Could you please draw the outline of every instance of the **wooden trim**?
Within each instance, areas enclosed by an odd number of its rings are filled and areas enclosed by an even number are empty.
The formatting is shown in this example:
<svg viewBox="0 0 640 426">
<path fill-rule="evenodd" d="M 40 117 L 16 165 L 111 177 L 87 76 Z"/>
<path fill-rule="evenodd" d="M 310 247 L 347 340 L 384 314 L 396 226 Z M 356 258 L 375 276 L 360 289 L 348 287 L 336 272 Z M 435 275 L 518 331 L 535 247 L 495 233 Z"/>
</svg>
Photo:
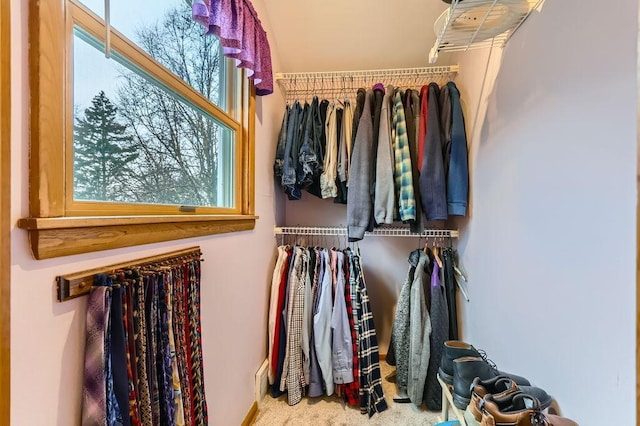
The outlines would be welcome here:
<svg viewBox="0 0 640 426">
<path fill-rule="evenodd" d="M 241 426 L 248 426 L 252 425 L 255 421 L 258 413 L 258 406 L 257 402 L 254 401 L 250 408 L 241 424 Z"/>
<path fill-rule="evenodd" d="M 637 38 L 636 76 L 637 86 L 637 132 L 636 136 L 637 140 L 637 176 L 636 185 L 637 189 L 636 208 L 636 424 L 640 424 L 640 203 L 639 205 L 640 197 L 640 26 L 639 28 Z M 637 19 L 640 24 L 640 10 Z"/>
<path fill-rule="evenodd" d="M 11 148 L 11 66 L 10 61 L 11 55 L 10 32 L 10 1 L 2 0 L 0 4 L 0 137 L 2 141 L 0 148 L 0 390 L 0 424 L 10 425 L 11 363 L 10 343 L 11 337 L 10 323 L 11 295 L 11 252 L 10 248 L 11 226 L 10 220 L 11 188 L 10 154 Z"/>
<path fill-rule="evenodd" d="M 116 270 L 134 267 L 141 267 L 153 265 L 159 266 L 162 265 L 175 264 L 175 262 L 184 262 L 190 260 L 199 260 L 202 254 L 199 246 L 170 252 L 126 262 L 111 265 L 78 272 L 57 277 L 57 293 L 59 302 L 70 300 L 88 293 L 93 285 L 95 276 L 97 274 L 111 273 Z"/>
<path fill-rule="evenodd" d="M 66 211 L 68 216 L 106 216 L 117 215 L 121 216 L 126 215 L 147 215 L 151 213 L 155 215 L 166 215 L 179 216 L 196 214 L 201 215 L 238 215 L 242 214 L 242 209 L 238 207 L 231 208 L 194 206 L 196 212 L 182 212 L 179 205 L 157 205 L 115 202 L 104 202 L 76 201 L 72 200 L 73 194 L 72 189 L 67 196 L 71 198 Z"/>
<path fill-rule="evenodd" d="M 64 215 L 64 174 L 60 168 L 64 163 L 63 143 L 65 134 L 63 111 L 67 108 L 66 104 L 65 67 L 66 60 L 65 37 L 65 22 L 64 1 L 44 0 L 42 1 L 29 1 L 30 41 L 31 134 L 30 173 L 30 215 L 36 217 L 55 217 Z"/>
<path fill-rule="evenodd" d="M 248 116 L 245 121 L 247 124 L 246 142 L 244 145 L 248 151 L 244 159 L 246 163 L 244 168 L 246 174 L 243 181 L 244 185 L 244 195 L 245 205 L 243 211 L 246 214 L 255 214 L 255 126 L 256 118 L 255 85 L 250 82 L 248 97 Z"/>
<path fill-rule="evenodd" d="M 52 230 L 66 228 L 107 227 L 118 225 L 148 225 L 166 223 L 214 222 L 245 220 L 254 220 L 259 217 L 251 215 L 185 215 L 181 216 L 171 215 L 149 215 L 147 216 L 118 216 L 88 217 L 46 218 L 23 218 L 18 221 L 18 227 L 28 230 Z"/>
<path fill-rule="evenodd" d="M 237 114 L 226 113 L 165 68 L 125 37 L 114 30 L 111 39 L 113 51 L 145 72 L 235 132 L 235 206 L 231 208 L 197 208 L 196 213 L 175 212 L 175 206 L 165 210 L 161 207 L 111 203 L 74 202 L 65 191 L 69 161 L 65 156 L 71 146 L 70 121 L 72 78 L 71 50 L 73 42 L 73 22 L 77 23 L 99 40 L 104 41 L 104 21 L 75 0 L 42 0 L 30 2 L 30 71 L 31 105 L 30 216 L 20 220 L 18 226 L 28 230 L 34 258 L 41 259 L 192 237 L 247 230 L 255 228 L 255 154 L 254 150 L 255 94 L 237 96 L 246 98 Z"/>
<path fill-rule="evenodd" d="M 225 233 L 252 230 L 255 226 L 255 216 L 241 216 L 234 218 L 226 217 L 222 220 L 208 219 L 189 221 L 184 220 L 121 224 L 98 224 L 83 226 L 50 228 L 52 227 L 31 228 L 28 233 L 33 254 L 36 259 L 43 259 L 146 244 Z M 41 223 L 46 219 L 23 219 L 19 225 L 31 225 Z M 70 221 L 72 218 L 62 218 L 61 221 Z M 115 221 L 119 219 L 108 218 Z"/>
</svg>

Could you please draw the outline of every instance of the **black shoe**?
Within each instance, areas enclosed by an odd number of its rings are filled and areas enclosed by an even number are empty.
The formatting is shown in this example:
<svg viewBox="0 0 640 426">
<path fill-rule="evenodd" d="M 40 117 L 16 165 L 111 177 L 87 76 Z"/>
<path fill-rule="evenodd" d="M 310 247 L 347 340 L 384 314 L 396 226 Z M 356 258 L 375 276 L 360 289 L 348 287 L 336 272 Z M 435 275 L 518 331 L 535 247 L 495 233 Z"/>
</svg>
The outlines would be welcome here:
<svg viewBox="0 0 640 426">
<path fill-rule="evenodd" d="M 480 357 L 462 357 L 454 360 L 453 365 L 453 386 L 454 390 L 453 395 L 454 405 L 460 409 L 465 409 L 469 403 L 471 398 L 471 386 L 475 378 L 485 381 L 495 377 L 501 375 L 493 363 L 491 363 L 487 360 Z M 508 375 L 518 386 L 530 386 L 530 382 L 525 378 L 513 375 Z"/>
<path fill-rule="evenodd" d="M 477 349 L 470 344 L 462 341 L 452 340 L 444 342 L 444 350 L 442 356 L 438 373 L 442 380 L 449 385 L 453 385 L 454 381 L 454 360 L 463 357 L 479 357 L 493 365 L 493 363 L 487 359 L 485 352 Z M 503 372 L 499 372 L 500 375 L 505 375 L 510 377 L 519 385 L 530 385 L 530 383 L 525 379 L 519 376 Z"/>
<path fill-rule="evenodd" d="M 471 345 L 461 341 L 451 340 L 445 342 L 438 373 L 442 380 L 449 385 L 453 385 L 453 363 L 454 359 L 468 356 L 473 357 L 481 357 L 480 353 Z"/>
</svg>

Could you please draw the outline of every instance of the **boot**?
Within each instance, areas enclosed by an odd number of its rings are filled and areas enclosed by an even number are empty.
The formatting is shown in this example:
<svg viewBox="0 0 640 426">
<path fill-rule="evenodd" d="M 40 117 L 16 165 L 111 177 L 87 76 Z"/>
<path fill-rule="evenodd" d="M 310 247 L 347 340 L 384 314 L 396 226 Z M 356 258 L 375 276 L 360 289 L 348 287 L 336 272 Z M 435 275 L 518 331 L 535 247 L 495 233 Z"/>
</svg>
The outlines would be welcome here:
<svg viewBox="0 0 640 426">
<path fill-rule="evenodd" d="M 504 400 L 499 402 L 494 399 L 492 395 L 486 395 L 480 404 L 482 413 L 481 426 L 578 426 L 578 424 L 569 419 L 554 415 L 547 415 L 543 413 L 538 400 L 530 395 L 519 392 L 509 394 Z M 508 405 L 503 412 L 499 405 Z"/>
<path fill-rule="evenodd" d="M 479 357 L 489 362 L 484 351 L 477 349 L 470 344 L 462 341 L 454 340 L 444 342 L 444 350 L 441 359 L 440 365 L 438 370 L 438 374 L 445 383 L 449 385 L 454 385 L 454 360 L 458 358 L 470 356 L 471 357 Z M 499 374 L 509 376 L 519 385 L 531 385 L 525 378 L 515 375 L 509 373 L 499 372 Z"/>
<path fill-rule="evenodd" d="M 453 386 L 454 390 L 453 395 L 454 405 L 458 408 L 464 410 L 470 402 L 471 394 L 471 385 L 476 376 L 481 380 L 486 380 L 494 378 L 501 375 L 499 371 L 491 364 L 483 358 L 475 357 L 463 357 L 454 360 L 454 375 Z M 518 376 L 510 376 L 516 384 L 521 385 L 530 386 L 530 382 L 526 379 Z"/>
</svg>

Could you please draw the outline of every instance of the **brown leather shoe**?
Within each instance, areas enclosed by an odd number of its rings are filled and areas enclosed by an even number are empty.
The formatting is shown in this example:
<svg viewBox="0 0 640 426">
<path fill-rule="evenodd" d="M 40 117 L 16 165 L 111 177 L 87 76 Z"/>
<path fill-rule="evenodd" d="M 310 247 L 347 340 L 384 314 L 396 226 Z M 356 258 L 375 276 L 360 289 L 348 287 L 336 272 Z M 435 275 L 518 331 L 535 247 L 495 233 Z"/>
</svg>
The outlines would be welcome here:
<svg viewBox="0 0 640 426">
<path fill-rule="evenodd" d="M 482 412 L 481 426 L 486 426 L 579 426 L 574 421 L 554 415 L 548 415 L 543 413 L 536 398 L 530 396 L 522 393 L 510 394 L 511 406 L 508 411 L 502 412 L 492 395 L 486 395 L 479 405 Z"/>
<path fill-rule="evenodd" d="M 501 402 L 509 395 L 519 391 L 518 385 L 508 377 L 504 376 L 497 376 L 497 377 L 483 381 L 478 378 L 474 379 L 472 385 L 471 400 L 466 410 L 464 415 L 467 422 L 475 425 L 480 423 L 482 418 L 482 413 L 480 406 L 482 399 L 488 394 L 493 394 L 493 400 L 501 410 Z"/>
</svg>

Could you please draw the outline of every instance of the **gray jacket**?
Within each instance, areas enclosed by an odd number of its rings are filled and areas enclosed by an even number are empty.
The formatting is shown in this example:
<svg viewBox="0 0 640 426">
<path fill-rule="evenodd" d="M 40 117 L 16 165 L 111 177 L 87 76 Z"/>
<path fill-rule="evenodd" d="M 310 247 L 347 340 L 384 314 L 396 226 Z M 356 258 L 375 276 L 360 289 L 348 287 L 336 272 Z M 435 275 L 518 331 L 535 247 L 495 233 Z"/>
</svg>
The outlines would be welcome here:
<svg viewBox="0 0 640 426">
<path fill-rule="evenodd" d="M 374 201 L 374 217 L 377 224 L 389 224 L 393 223 L 394 208 L 395 204 L 394 179 L 393 171 L 394 165 L 394 157 L 392 145 L 391 113 L 392 105 L 392 98 L 394 91 L 393 86 L 388 86 L 387 90 L 382 102 L 377 151 L 376 166 L 375 194 Z"/>
<path fill-rule="evenodd" d="M 409 361 L 410 339 L 410 307 L 411 287 L 414 280 L 415 270 L 420 258 L 420 254 L 425 254 L 420 250 L 415 250 L 409 255 L 409 260 L 410 267 L 405 281 L 402 287 L 398 298 L 392 330 L 392 351 L 393 349 L 396 365 L 396 381 L 399 396 L 407 392 Z"/>
<path fill-rule="evenodd" d="M 369 89 L 366 93 L 362 114 L 359 123 L 352 153 L 347 206 L 347 220 L 349 241 L 357 241 L 362 240 L 370 221 L 372 212 L 371 185 L 369 174 L 371 167 L 373 140 L 373 123 L 371 114 L 373 98 L 373 90 Z"/>
<path fill-rule="evenodd" d="M 409 352 L 410 354 L 408 376 L 408 388 L 407 393 L 412 402 L 418 405 L 422 404 L 424 388 L 428 369 L 430 354 L 430 345 L 431 323 L 425 299 L 425 290 L 430 292 L 430 275 L 426 269 L 429 264 L 429 257 L 425 252 L 420 252 L 420 259 L 415 271 L 414 278 L 411 288 L 410 303 L 410 347 Z"/>
</svg>

